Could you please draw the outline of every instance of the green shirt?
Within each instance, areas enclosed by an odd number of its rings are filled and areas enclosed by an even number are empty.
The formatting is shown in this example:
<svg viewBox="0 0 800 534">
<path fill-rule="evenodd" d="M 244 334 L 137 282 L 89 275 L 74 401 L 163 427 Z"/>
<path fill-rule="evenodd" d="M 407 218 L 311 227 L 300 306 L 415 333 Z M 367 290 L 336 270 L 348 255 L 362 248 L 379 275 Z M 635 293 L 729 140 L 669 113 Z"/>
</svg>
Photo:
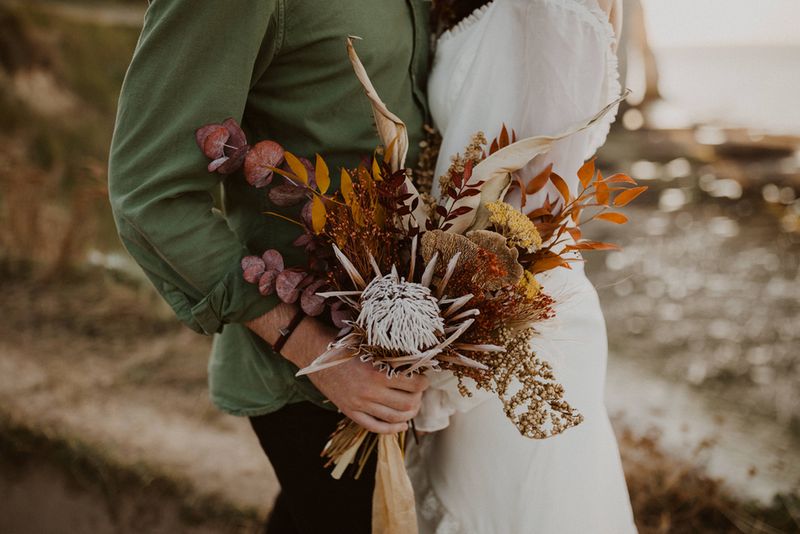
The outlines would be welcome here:
<svg viewBox="0 0 800 534">
<path fill-rule="evenodd" d="M 122 242 L 182 321 L 199 333 L 216 334 L 209 366 L 211 398 L 218 407 L 233 414 L 248 416 L 271 412 L 290 402 L 325 400 L 307 379 L 295 379 L 296 368 L 240 323 L 260 316 L 278 303 L 276 297 L 264 297 L 241 277 L 240 259 L 273 247 L 283 252 L 289 264 L 305 264 L 302 253 L 290 245 L 300 229 L 293 225 L 263 214 L 267 210 L 280 211 L 297 218 L 297 208 L 280 209 L 270 204 L 265 190 L 248 186 L 240 172 L 225 178 L 205 171 L 208 161 L 194 143 L 194 130 L 200 126 L 233 117 L 241 122 L 251 144 L 264 139 L 275 140 L 297 155 L 312 157 L 319 152 L 333 169 L 341 165 L 354 166 L 373 151 L 378 142 L 369 105 L 346 57 L 346 36 L 359 36 L 356 48 L 378 92 L 390 108 L 408 124 L 411 149 L 407 162 L 415 162 L 425 114 L 424 86 L 428 64 L 428 1 L 416 0 L 153 0 L 146 14 L 143 30 L 122 89 L 110 158 L 109 185 L 111 203 Z M 214 209 L 214 195 L 222 182 L 224 213 Z"/>
</svg>

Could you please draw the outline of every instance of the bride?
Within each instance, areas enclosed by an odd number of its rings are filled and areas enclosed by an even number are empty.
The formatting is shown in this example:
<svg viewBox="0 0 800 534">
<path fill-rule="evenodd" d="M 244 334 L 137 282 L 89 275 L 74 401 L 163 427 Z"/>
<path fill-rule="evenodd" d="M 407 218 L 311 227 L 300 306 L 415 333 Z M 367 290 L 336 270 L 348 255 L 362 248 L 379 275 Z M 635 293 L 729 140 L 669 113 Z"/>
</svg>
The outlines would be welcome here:
<svg viewBox="0 0 800 534">
<path fill-rule="evenodd" d="M 416 495 L 421 534 L 627 533 L 636 531 L 617 447 L 603 401 L 607 346 L 605 325 L 597 294 L 583 272 L 582 264 L 574 262 L 572 270 L 558 269 L 538 278 L 546 292 L 557 299 L 556 320 L 540 328 L 533 347 L 541 357 L 549 360 L 566 391 L 566 399 L 584 415 L 584 422 L 556 437 L 536 441 L 523 436 L 505 416 L 501 402 L 495 396 L 477 391 L 469 400 L 458 393 L 455 380 L 449 373 L 433 374 L 416 423 L 418 429 L 429 433 L 409 455 L 409 468 Z M 443 138 L 436 176 L 445 174 L 451 156 L 464 149 L 473 134 L 482 130 L 490 140 L 504 123 L 521 137 L 558 134 L 579 121 L 586 120 L 619 96 L 614 23 L 620 12 L 612 0 L 494 0 L 481 6 L 439 37 L 429 85 L 429 98 L 433 118 Z M 576 193 L 578 167 L 603 144 L 613 117 L 609 117 L 590 129 L 558 142 L 551 151 L 531 161 L 522 176 L 533 177 L 550 162 Z M 525 212 L 540 206 L 547 191 L 528 197 Z"/>
</svg>

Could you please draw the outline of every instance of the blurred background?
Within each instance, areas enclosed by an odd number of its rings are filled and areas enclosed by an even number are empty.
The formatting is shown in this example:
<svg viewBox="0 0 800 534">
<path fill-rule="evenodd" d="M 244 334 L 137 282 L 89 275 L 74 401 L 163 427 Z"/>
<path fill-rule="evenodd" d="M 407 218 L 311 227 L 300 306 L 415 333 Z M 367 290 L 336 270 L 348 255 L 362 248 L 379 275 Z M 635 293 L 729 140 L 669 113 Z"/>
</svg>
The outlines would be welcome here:
<svg viewBox="0 0 800 534">
<path fill-rule="evenodd" d="M 595 253 L 587 264 L 607 316 L 610 346 L 607 401 L 618 435 L 638 525 L 642 532 L 800 532 L 800 90 L 800 5 L 794 0 L 626 0 L 621 65 L 625 82 L 633 91 L 599 156 L 603 168 L 626 171 L 651 189 L 627 211 L 633 222 L 621 227 L 595 227 L 594 236 L 623 244 L 622 252 Z M 178 324 L 119 245 L 107 203 L 106 160 L 119 88 L 141 27 L 145 1 L 68 1 L 0 0 L 0 300 L 5 317 L 0 322 L 0 532 L 251 532 L 266 513 L 278 486 L 246 422 L 217 413 L 206 398 L 206 357 L 211 343 Z"/>
</svg>

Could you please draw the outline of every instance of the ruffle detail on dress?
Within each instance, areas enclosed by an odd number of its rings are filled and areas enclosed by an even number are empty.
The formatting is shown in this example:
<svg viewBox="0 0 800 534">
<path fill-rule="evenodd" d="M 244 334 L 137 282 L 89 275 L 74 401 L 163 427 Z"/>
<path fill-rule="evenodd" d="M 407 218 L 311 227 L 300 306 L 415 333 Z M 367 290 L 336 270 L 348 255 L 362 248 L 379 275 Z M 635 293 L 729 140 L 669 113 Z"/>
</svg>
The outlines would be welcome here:
<svg viewBox="0 0 800 534">
<path fill-rule="evenodd" d="M 442 33 L 438 39 L 439 43 L 449 40 L 472 26 L 482 19 L 487 12 L 497 0 L 494 0 L 476 9 L 469 15 L 457 23 L 456 25 Z"/>
</svg>

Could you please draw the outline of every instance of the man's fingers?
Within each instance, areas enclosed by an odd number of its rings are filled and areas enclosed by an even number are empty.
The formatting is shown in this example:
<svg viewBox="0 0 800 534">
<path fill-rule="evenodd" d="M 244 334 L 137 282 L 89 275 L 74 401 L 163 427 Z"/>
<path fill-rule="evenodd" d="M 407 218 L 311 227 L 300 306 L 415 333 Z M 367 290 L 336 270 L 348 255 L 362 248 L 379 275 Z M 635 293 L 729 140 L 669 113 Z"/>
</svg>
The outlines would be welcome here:
<svg viewBox="0 0 800 534">
<path fill-rule="evenodd" d="M 391 407 L 376 403 L 372 403 L 363 411 L 367 414 L 382 421 L 389 423 L 406 423 L 416 415 L 416 410 L 398 410 Z"/>
<path fill-rule="evenodd" d="M 423 391 L 428 388 L 429 384 L 428 378 L 421 374 L 415 374 L 410 377 L 406 377 L 405 375 L 397 375 L 388 380 L 387 384 L 392 388 L 414 393 Z"/>
<path fill-rule="evenodd" d="M 378 387 L 371 390 L 364 400 L 371 402 L 369 403 L 379 404 L 400 412 L 413 412 L 415 415 L 421 404 L 422 393 L 413 393 L 387 387 Z"/>
<path fill-rule="evenodd" d="M 377 419 L 366 413 L 359 411 L 355 411 L 347 415 L 355 422 L 367 430 L 380 434 L 393 434 L 403 432 L 408 429 L 408 423 L 388 423 Z"/>
</svg>

